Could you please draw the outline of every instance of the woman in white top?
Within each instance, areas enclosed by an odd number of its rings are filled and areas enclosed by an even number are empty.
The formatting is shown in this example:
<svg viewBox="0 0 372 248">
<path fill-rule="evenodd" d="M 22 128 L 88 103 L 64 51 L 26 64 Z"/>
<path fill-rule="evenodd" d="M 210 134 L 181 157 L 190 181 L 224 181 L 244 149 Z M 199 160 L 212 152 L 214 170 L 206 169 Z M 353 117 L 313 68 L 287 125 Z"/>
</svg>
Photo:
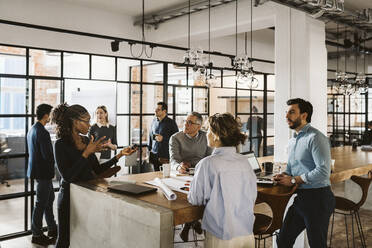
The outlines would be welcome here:
<svg viewBox="0 0 372 248">
<path fill-rule="evenodd" d="M 211 155 L 203 159 L 197 164 L 194 178 L 191 184 L 188 200 L 192 205 L 205 205 L 204 215 L 202 221 L 202 227 L 206 232 L 205 247 L 222 248 L 232 247 L 236 248 L 245 247 L 254 247 L 253 223 L 255 219 L 253 210 L 257 194 L 256 177 L 246 157 L 236 152 L 236 146 L 244 142 L 246 136 L 241 133 L 237 122 L 231 114 L 226 113 L 224 114 L 215 114 L 209 118 L 209 127 L 207 135 L 208 141 L 208 146 L 215 148 Z"/>
</svg>

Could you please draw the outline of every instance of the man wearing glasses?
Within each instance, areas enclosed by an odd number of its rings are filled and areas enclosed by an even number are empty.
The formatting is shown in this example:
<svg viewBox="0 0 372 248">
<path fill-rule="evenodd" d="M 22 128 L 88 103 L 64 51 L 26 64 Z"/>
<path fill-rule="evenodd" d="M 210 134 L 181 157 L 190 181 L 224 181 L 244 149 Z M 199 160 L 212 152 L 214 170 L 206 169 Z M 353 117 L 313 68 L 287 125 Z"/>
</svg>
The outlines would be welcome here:
<svg viewBox="0 0 372 248">
<path fill-rule="evenodd" d="M 199 161 L 205 157 L 209 156 L 212 152 L 212 148 L 208 147 L 206 132 L 200 130 L 202 125 L 203 119 L 201 115 L 197 112 L 191 112 L 187 117 L 186 121 L 185 121 L 183 130 L 171 136 L 169 145 L 170 162 L 173 170 L 177 170 L 181 174 L 188 172 L 190 168 L 194 168 Z M 200 222 L 197 221 L 192 223 L 186 223 L 180 235 L 181 239 L 186 242 L 188 241 L 188 235 L 190 227 L 193 226 L 196 232 L 200 234 L 202 233 Z"/>
</svg>

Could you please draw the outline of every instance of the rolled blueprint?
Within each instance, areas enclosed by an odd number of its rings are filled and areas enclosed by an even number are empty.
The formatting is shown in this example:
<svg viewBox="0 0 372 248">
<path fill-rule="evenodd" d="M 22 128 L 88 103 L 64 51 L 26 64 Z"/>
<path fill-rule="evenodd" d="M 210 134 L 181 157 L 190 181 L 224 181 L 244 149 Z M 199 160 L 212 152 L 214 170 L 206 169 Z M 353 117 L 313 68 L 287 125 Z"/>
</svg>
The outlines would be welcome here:
<svg viewBox="0 0 372 248">
<path fill-rule="evenodd" d="M 162 191 L 165 196 L 168 200 L 175 200 L 177 199 L 177 195 L 167 186 L 158 178 L 155 178 L 154 180 L 157 185 Z"/>
</svg>

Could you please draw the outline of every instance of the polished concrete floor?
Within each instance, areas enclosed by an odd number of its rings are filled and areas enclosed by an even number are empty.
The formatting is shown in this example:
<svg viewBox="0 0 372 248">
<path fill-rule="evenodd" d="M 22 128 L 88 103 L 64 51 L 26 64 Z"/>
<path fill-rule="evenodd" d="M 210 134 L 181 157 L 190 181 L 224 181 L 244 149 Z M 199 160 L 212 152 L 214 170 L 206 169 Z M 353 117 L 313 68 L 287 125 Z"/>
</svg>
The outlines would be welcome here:
<svg viewBox="0 0 372 248">
<path fill-rule="evenodd" d="M 14 199 L 0 202 L 0 235 L 9 234 L 7 233 L 23 231 L 24 226 L 24 210 L 25 202 L 24 198 Z M 346 241 L 345 226 L 344 217 L 340 215 L 335 215 L 335 221 L 334 232 L 333 236 L 332 247 L 339 248 L 348 247 Z M 372 247 L 372 210 L 361 210 L 360 213 L 363 229 L 367 242 L 367 247 Z M 32 236 L 28 236 L 20 238 L 0 242 L 1 248 L 37 248 L 42 246 L 32 245 L 30 241 Z M 11 181 L 11 187 L 5 187 L 4 185 L 0 185 L 0 194 L 12 192 L 21 192 L 24 188 L 24 180 Z M 175 247 L 179 248 L 188 247 L 203 247 L 203 242 L 199 241 L 197 244 L 193 242 L 183 243 L 176 243 Z M 343 195 L 343 184 L 339 184 L 334 187 L 333 191 L 338 195 Z M 179 234 L 181 230 L 181 225 L 175 229 L 175 242 L 180 242 Z M 352 247 L 351 238 L 351 218 L 347 220 L 349 228 L 349 237 L 350 247 Z M 356 227 L 355 228 L 355 232 L 356 240 L 355 247 L 361 247 Z M 271 238 L 269 238 L 266 243 L 266 247 L 271 247 Z M 259 207 L 256 211 L 266 212 L 265 207 Z M 190 231 L 189 236 L 189 240 L 194 240 L 193 233 Z M 204 235 L 197 235 L 197 238 L 202 240 Z M 55 246 L 48 246 L 51 248 Z"/>
</svg>

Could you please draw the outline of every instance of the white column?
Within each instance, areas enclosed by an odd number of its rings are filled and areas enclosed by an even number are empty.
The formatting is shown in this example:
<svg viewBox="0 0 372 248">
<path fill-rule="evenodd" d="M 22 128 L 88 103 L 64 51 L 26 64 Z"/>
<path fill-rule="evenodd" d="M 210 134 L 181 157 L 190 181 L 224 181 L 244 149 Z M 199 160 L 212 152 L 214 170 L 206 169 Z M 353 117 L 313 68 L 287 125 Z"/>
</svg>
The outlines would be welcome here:
<svg viewBox="0 0 372 248">
<path fill-rule="evenodd" d="M 287 156 L 286 147 L 291 134 L 285 119 L 285 113 L 287 109 L 286 101 L 291 98 L 302 98 L 311 102 L 314 108 L 311 124 L 326 134 L 327 126 L 327 55 L 325 43 L 325 24 L 308 16 L 304 13 L 287 7 L 278 8 L 276 17 L 275 34 L 275 70 L 276 78 L 275 99 L 274 114 L 275 142 L 274 152 L 276 161 L 287 161 Z"/>
</svg>

